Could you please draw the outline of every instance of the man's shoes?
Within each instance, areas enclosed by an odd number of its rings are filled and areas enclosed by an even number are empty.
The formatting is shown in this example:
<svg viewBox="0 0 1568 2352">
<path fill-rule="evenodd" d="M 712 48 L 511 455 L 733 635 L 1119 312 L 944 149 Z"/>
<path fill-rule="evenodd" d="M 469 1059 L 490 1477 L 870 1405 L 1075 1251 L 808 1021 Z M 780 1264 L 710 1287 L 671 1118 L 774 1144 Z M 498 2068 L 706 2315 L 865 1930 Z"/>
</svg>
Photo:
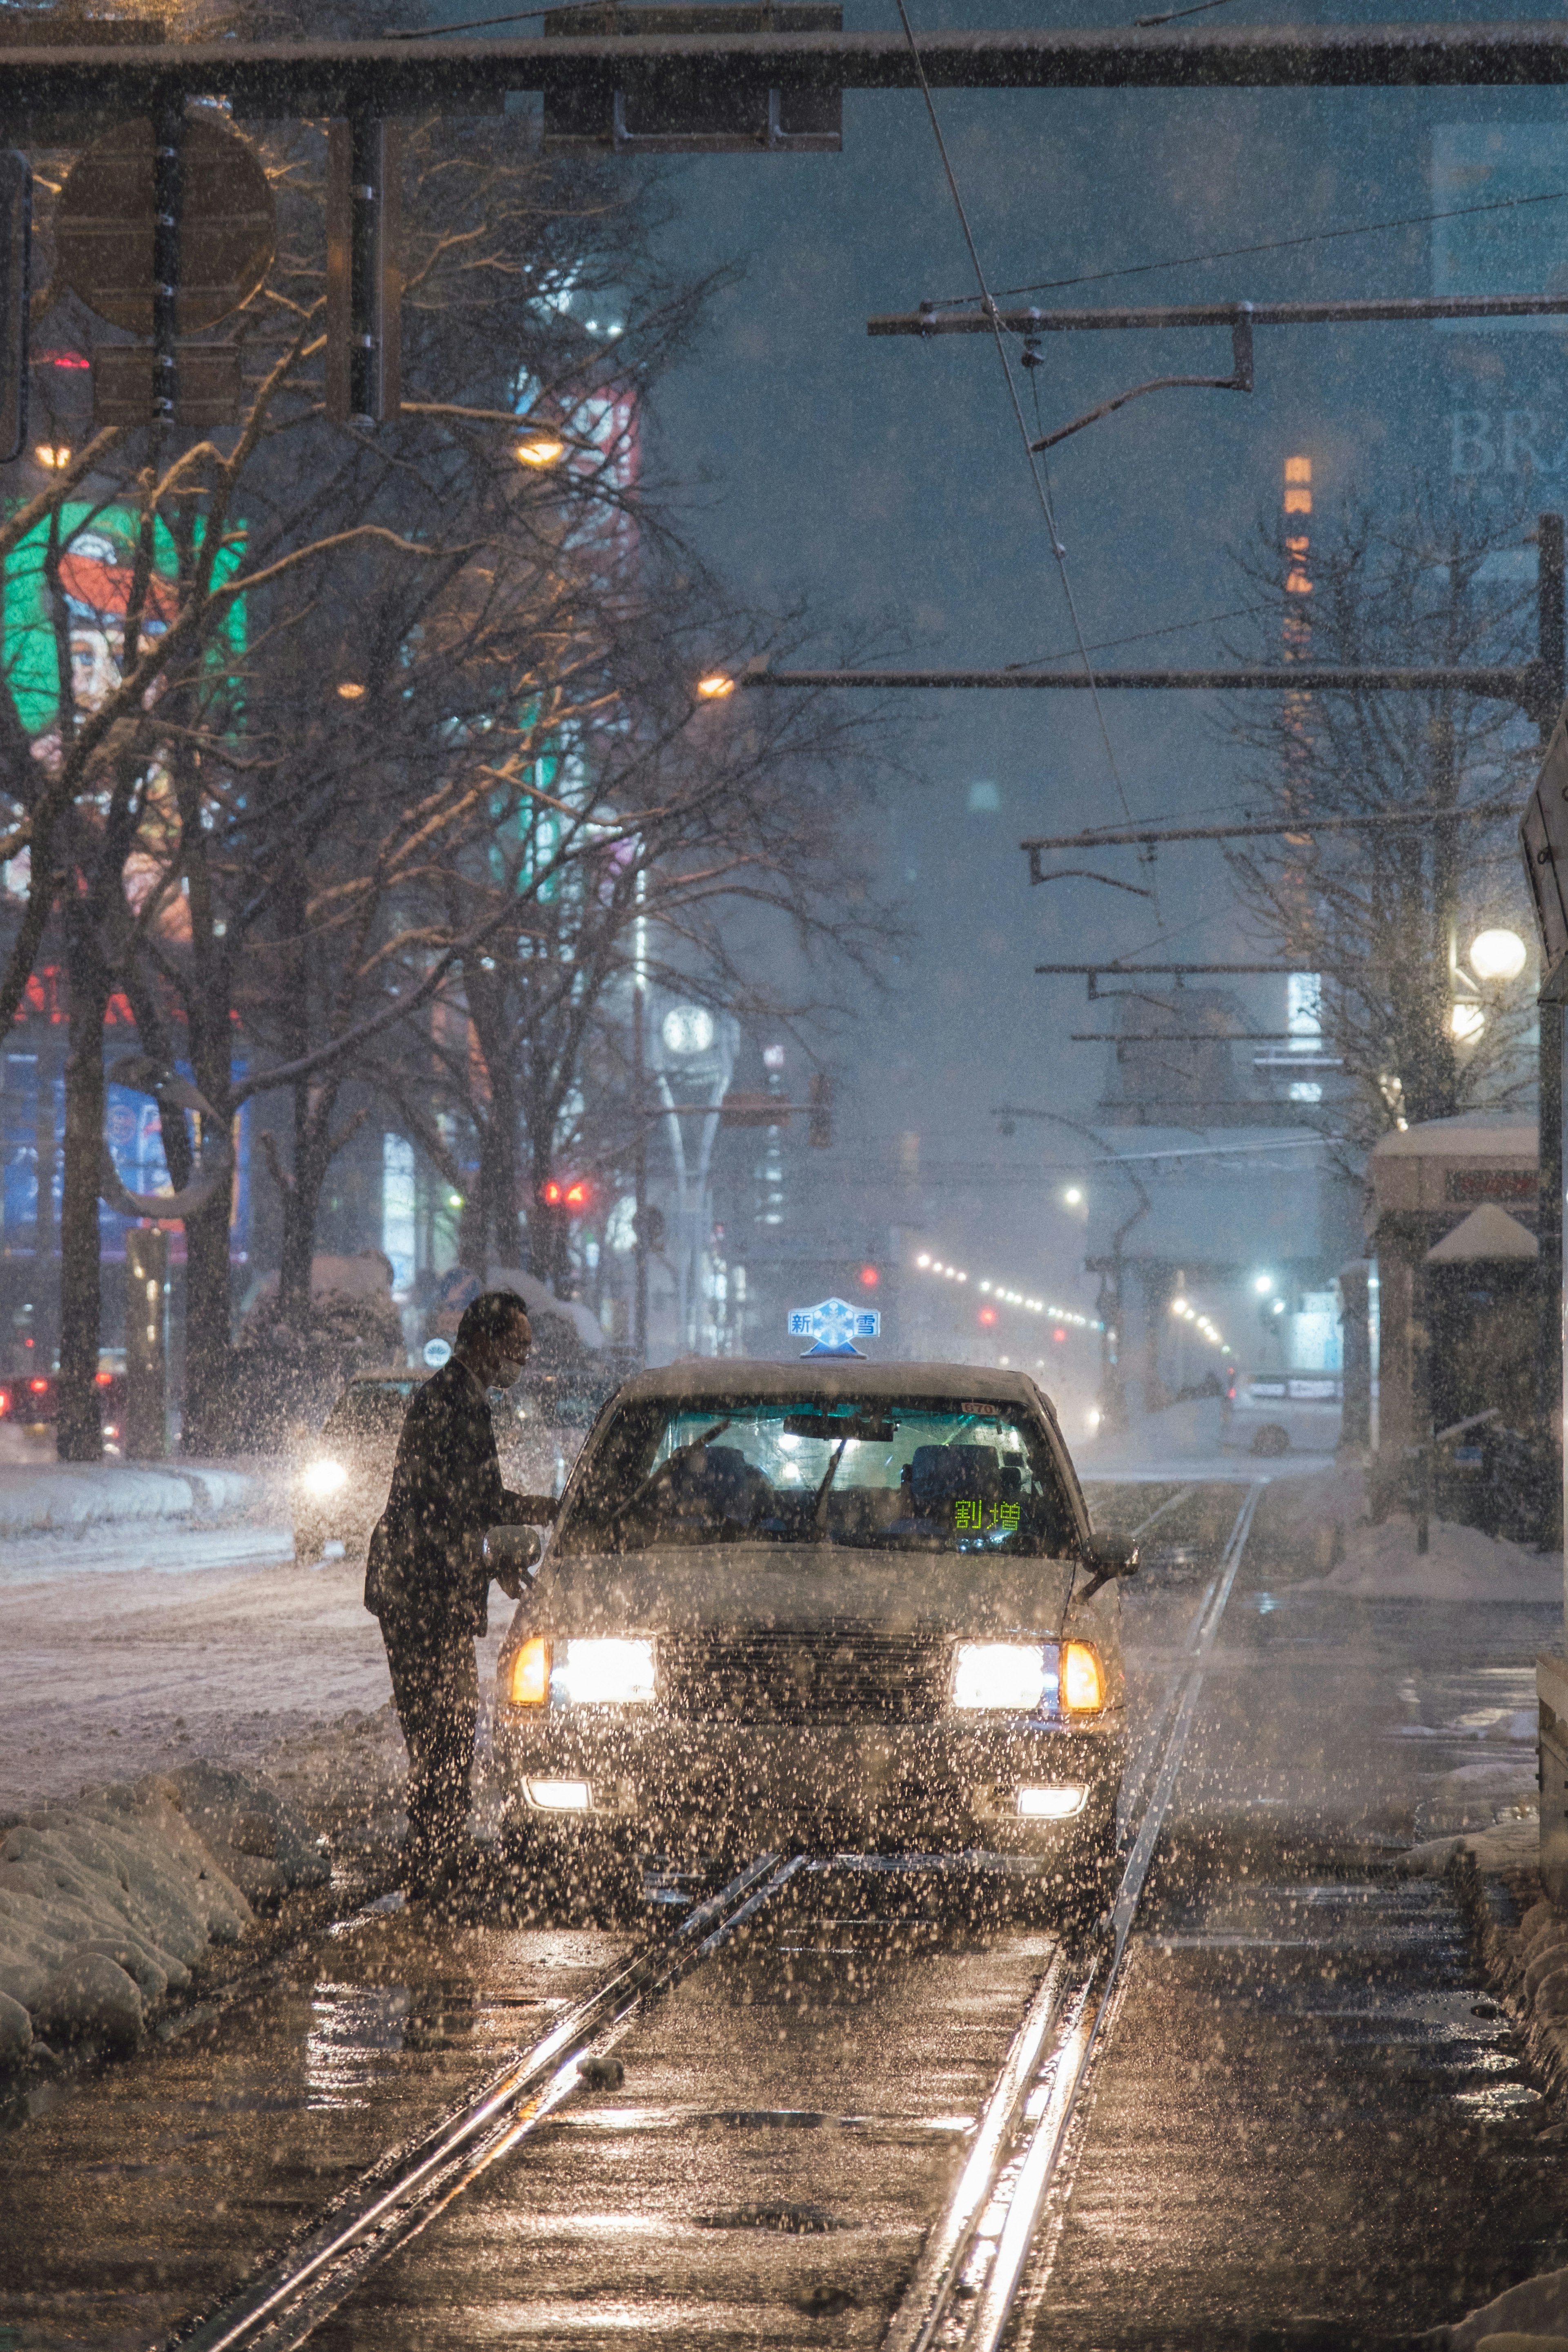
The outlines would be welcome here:
<svg viewBox="0 0 1568 2352">
<path fill-rule="evenodd" d="M 446 1906 L 471 1898 L 480 1891 L 489 1874 L 487 1859 L 474 1841 L 467 1839 L 433 1851 L 427 1849 L 413 1857 L 405 1867 L 404 1882 L 408 1899 Z"/>
</svg>

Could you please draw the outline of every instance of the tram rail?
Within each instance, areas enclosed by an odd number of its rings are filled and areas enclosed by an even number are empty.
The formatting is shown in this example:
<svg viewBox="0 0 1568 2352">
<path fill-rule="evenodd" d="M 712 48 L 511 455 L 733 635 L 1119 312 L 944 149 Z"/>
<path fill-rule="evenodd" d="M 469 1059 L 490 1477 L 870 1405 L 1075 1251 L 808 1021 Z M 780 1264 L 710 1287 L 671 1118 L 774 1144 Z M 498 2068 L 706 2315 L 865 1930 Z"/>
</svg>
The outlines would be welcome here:
<svg viewBox="0 0 1568 2352">
<path fill-rule="evenodd" d="M 1209 1661 L 1266 1482 L 1250 1486 L 1184 1638 L 1181 1661 L 1134 1766 L 1133 1791 L 1148 1791 L 1110 1908 L 1083 1945 L 1058 1942 L 1015 2032 L 945 2207 L 927 2232 L 920 2257 L 883 2337 L 884 2352 L 993 2352 L 1002 2342 L 1026 2284 L 1029 2307 L 1037 2307 L 1048 2282 L 1051 2249 L 1036 2247 L 1041 2214 L 1068 2177 L 1073 2127 L 1099 2046 L 1121 1993 L 1129 1937 L 1190 1735 Z M 650 2005 L 715 1956 L 796 1881 L 826 1873 L 878 1874 L 918 1865 L 867 1856 L 766 1853 L 752 1860 L 665 1939 L 621 1962 L 529 2048 L 516 2053 L 473 2094 L 383 2157 L 234 2295 L 165 2338 L 165 2352 L 292 2352 L 377 2269 L 566 2104 Z"/>
</svg>

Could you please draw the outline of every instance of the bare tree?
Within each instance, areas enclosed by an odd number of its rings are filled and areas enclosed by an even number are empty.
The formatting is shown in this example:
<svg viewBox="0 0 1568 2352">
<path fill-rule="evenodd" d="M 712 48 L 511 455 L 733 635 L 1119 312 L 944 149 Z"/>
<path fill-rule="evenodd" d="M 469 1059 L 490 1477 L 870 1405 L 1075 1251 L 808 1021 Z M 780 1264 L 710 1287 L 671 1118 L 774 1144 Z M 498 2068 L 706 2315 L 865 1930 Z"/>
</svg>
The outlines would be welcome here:
<svg viewBox="0 0 1568 2352">
<path fill-rule="evenodd" d="M 1513 707 L 1445 688 L 1420 695 L 1352 690 L 1283 696 L 1228 731 L 1246 747 L 1247 801 L 1293 823 L 1278 845 L 1229 852 L 1231 868 L 1262 938 L 1284 961 L 1321 976 L 1323 1032 L 1344 1066 L 1345 1095 L 1323 1106 L 1338 1131 L 1363 1148 L 1392 1127 L 1522 1100 L 1534 1082 L 1524 1046 L 1533 1013 L 1525 986 L 1483 985 L 1465 969 L 1468 940 L 1489 924 L 1522 924 L 1513 821 L 1471 814 L 1510 794 L 1534 734 Z M 1535 590 L 1521 574 L 1529 519 L 1419 485 L 1395 503 L 1348 499 L 1334 524 L 1312 529 L 1310 588 L 1285 538 L 1300 526 L 1262 523 L 1237 567 L 1273 605 L 1289 656 L 1342 665 L 1416 664 L 1445 667 L 1521 660 L 1530 649 Z M 1407 810 L 1411 822 L 1314 835 L 1312 818 L 1348 814 L 1394 818 Z"/>
<path fill-rule="evenodd" d="M 526 129 L 496 125 L 458 140 L 433 126 L 412 141 L 409 383 L 439 393 L 380 436 L 333 433 L 321 423 L 321 139 L 309 128 L 268 159 L 282 225 L 278 264 L 238 322 L 250 386 L 238 435 L 180 447 L 143 433 L 101 436 L 0 534 L 0 556 L 43 534 L 42 571 L 56 616 L 56 725 L 30 739 L 13 694 L 0 697 L 0 758 L 12 821 L 4 850 L 28 868 L 0 978 L 0 1021 L 12 1018 L 57 908 L 72 963 L 67 1193 L 72 1261 L 97 1251 L 95 1201 L 101 1122 L 101 997 L 122 982 L 153 1050 L 186 1059 L 221 1120 L 264 1089 L 292 1089 L 295 1160 L 287 1170 L 289 1286 L 300 1288 L 324 1160 L 342 1138 L 331 1097 L 360 1046 L 436 994 L 449 966 L 487 936 L 484 919 L 462 939 L 407 924 L 422 859 L 494 802 L 476 730 L 522 703 L 547 727 L 573 708 L 572 674 L 605 652 L 605 530 L 648 530 L 651 511 L 616 449 L 628 396 L 690 328 L 703 289 L 667 287 L 650 263 L 637 202 L 589 166 L 547 164 Z M 222 1393 L 229 1331 L 227 1202 L 217 1199 L 187 1220 L 187 1444 L 203 1444 L 202 1402 Z M 92 524 L 114 532 L 115 635 L 84 680 L 67 614 L 73 553 Z M 68 1426 L 95 1450 L 96 1278 L 68 1278 L 62 1370 Z M 549 418 L 570 457 L 558 480 L 533 479 L 516 464 L 519 409 Z M 570 316 L 568 296 L 614 276 L 622 289 L 621 332 L 609 352 Z M 182 1120 L 168 1120 L 165 1139 L 175 1180 L 190 1154 Z M 244 1077 L 236 1069 L 237 1020 L 251 1024 Z M 359 704 L 357 742 L 343 741 L 344 697 Z"/>
</svg>

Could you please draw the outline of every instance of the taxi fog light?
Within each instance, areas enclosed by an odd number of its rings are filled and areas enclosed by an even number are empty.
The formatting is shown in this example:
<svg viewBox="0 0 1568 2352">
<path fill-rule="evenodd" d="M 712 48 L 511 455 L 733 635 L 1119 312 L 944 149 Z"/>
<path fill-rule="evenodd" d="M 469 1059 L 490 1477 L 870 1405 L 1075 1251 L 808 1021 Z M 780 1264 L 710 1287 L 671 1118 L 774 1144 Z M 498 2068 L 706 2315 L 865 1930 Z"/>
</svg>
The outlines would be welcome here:
<svg viewBox="0 0 1568 2352">
<path fill-rule="evenodd" d="M 574 1704 L 648 1703 L 654 1699 L 654 1649 L 651 1640 L 618 1638 L 573 1638 L 566 1641 L 564 1664 L 556 1670 L 557 1693 Z"/>
<path fill-rule="evenodd" d="M 1017 1812 L 1026 1819 L 1063 1820 L 1071 1818 L 1082 1811 L 1087 1798 L 1087 1787 L 1082 1784 L 1054 1784 L 1042 1786 L 1023 1786 L 1017 1791 Z"/>
<path fill-rule="evenodd" d="M 348 1474 L 342 1464 L 331 1460 L 321 1460 L 311 1464 L 305 1469 L 302 1482 L 307 1492 L 315 1496 L 323 1497 L 335 1494 L 346 1485 Z"/>
<path fill-rule="evenodd" d="M 1039 1708 L 1046 1690 L 1047 1659 L 1043 1644 L 989 1643 L 960 1644 L 956 1658 L 953 1706 L 962 1709 L 993 1709 L 1031 1714 Z"/>
<path fill-rule="evenodd" d="M 1090 1646 L 1079 1641 L 1065 1643 L 1062 1655 L 1061 1689 L 1064 1708 L 1069 1712 L 1098 1712 L 1104 1705 L 1104 1685 L 1099 1657 Z"/>
<path fill-rule="evenodd" d="M 531 1780 L 525 1783 L 530 1800 L 536 1809 L 557 1811 L 586 1811 L 591 1808 L 591 1786 L 585 1781 L 574 1780 Z"/>
<path fill-rule="evenodd" d="M 511 1704 L 518 1706 L 540 1706 L 546 1702 L 549 1696 L 551 1675 L 551 1643 L 546 1637 L 535 1636 L 527 1640 L 513 1656 L 510 1666 L 509 1694 Z"/>
</svg>

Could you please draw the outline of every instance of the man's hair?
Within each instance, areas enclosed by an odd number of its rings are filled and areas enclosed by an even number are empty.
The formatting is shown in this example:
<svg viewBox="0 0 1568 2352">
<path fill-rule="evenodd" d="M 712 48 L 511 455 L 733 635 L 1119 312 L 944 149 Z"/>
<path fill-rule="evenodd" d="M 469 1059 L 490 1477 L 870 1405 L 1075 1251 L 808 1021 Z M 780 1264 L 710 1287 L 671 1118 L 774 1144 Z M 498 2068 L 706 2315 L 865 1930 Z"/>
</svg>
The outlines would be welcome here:
<svg viewBox="0 0 1568 2352">
<path fill-rule="evenodd" d="M 505 1289 L 480 1293 L 464 1310 L 458 1326 L 456 1344 L 459 1349 L 474 1342 L 500 1343 L 508 1338 L 519 1318 L 526 1325 L 529 1321 L 525 1301 L 515 1291 Z"/>
</svg>

